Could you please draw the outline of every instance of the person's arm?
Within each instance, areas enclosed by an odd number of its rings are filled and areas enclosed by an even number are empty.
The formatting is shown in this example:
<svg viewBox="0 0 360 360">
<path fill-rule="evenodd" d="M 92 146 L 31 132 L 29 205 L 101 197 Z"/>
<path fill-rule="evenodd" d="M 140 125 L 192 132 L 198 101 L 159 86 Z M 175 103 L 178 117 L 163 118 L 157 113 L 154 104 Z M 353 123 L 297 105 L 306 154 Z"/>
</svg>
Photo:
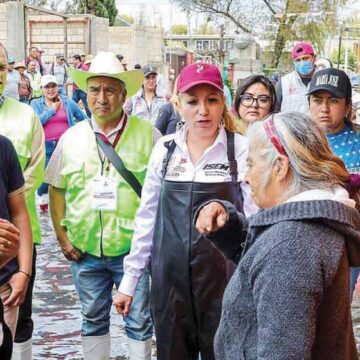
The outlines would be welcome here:
<svg viewBox="0 0 360 360">
<path fill-rule="evenodd" d="M 8 262 L 17 256 L 20 245 L 20 231 L 12 224 L 8 221 L 0 218 L 0 269 Z"/>
<path fill-rule="evenodd" d="M 28 213 L 23 192 L 21 192 L 8 196 L 8 207 L 12 223 L 20 230 L 20 246 L 17 259 L 18 259 L 19 271 L 12 276 L 9 282 L 12 290 L 10 295 L 3 304 L 6 306 L 18 306 L 23 303 L 27 289 L 28 284 L 31 276 L 33 244 L 32 239 L 32 232 Z"/>
<path fill-rule="evenodd" d="M 41 109 L 41 105 L 40 101 L 34 101 L 30 104 L 34 111 L 38 117 L 42 125 L 44 125 L 55 115 L 57 110 L 61 107 L 61 102 L 54 102 L 50 108 L 44 107 L 44 109 Z"/>
<path fill-rule="evenodd" d="M 219 200 L 212 200 L 202 204 L 195 213 L 194 218 L 194 223 L 198 231 L 202 234 L 218 248 L 227 258 L 232 260 L 237 263 L 239 262 L 244 244 L 247 238 L 248 224 L 247 218 L 242 214 L 237 211 L 234 205 L 227 201 Z"/>
<path fill-rule="evenodd" d="M 40 122 L 37 118 L 35 114 L 33 114 L 33 137 L 30 152 L 30 160 L 26 167 L 24 171 L 25 185 L 25 197 L 29 193 L 35 191 L 40 185 L 42 183 L 44 171 L 45 154 L 44 135 L 43 128 Z"/>
<path fill-rule="evenodd" d="M 172 105 L 165 104 L 160 108 L 157 119 L 155 123 L 155 127 L 160 131 L 162 135 L 165 135 L 168 124 L 172 114 L 171 109 Z"/>
<path fill-rule="evenodd" d="M 166 149 L 163 143 L 159 142 L 154 149 L 149 162 L 146 176 L 143 188 L 140 206 L 136 214 L 134 229 L 134 233 L 131 246 L 131 251 L 124 259 L 124 275 L 118 290 L 118 294 L 114 297 L 114 304 L 118 313 L 122 314 L 126 317 L 128 315 L 137 284 L 141 276 L 145 270 L 149 262 L 152 246 L 152 242 L 161 185 L 161 178 L 159 168 L 162 164 L 162 160 L 166 153 Z"/>
<path fill-rule="evenodd" d="M 66 191 L 67 190 L 59 188 L 49 185 L 49 194 L 50 212 L 52 221 L 57 239 L 61 247 L 63 253 L 66 259 L 70 261 L 76 261 L 80 260 L 82 254 L 73 246 L 69 239 L 67 235 L 66 227 L 62 226 L 61 223 L 65 216 L 66 210 L 66 203 L 65 199 Z"/>
<path fill-rule="evenodd" d="M 130 116 L 132 112 L 132 97 L 128 98 L 125 102 L 123 106 L 123 110 L 124 110 L 126 114 Z"/>
<path fill-rule="evenodd" d="M 322 299 L 322 292 L 326 285 L 324 282 L 325 278 L 324 269 L 320 259 L 305 245 L 299 246 L 301 235 L 297 234 L 293 239 L 286 239 L 287 234 L 283 234 L 284 241 L 263 257 L 250 269 L 250 282 L 256 309 L 256 316 L 258 328 L 257 358 L 263 360 L 267 359 L 276 360 L 289 358 L 290 353 L 292 359 L 311 359 L 313 347 L 315 340 L 317 326 L 317 310 Z M 281 236 L 278 231 L 274 236 Z"/>
<path fill-rule="evenodd" d="M 77 121 L 81 121 L 85 119 L 88 119 L 87 116 L 80 108 L 72 99 L 68 99 L 69 102 L 69 106 L 71 106 L 71 109 L 73 113 L 74 117 L 76 120 Z"/>
</svg>

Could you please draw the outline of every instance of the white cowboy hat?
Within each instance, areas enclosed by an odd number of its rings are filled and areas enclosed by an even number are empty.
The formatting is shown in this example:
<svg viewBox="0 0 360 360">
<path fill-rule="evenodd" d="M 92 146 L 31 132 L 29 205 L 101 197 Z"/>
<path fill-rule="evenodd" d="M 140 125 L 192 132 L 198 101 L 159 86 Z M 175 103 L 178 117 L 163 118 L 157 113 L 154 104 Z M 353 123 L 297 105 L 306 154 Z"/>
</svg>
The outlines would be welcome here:
<svg viewBox="0 0 360 360">
<path fill-rule="evenodd" d="M 105 76 L 121 80 L 125 84 L 128 97 L 134 95 L 141 87 L 144 80 L 144 76 L 141 70 L 124 71 L 122 64 L 120 62 L 112 52 L 99 52 L 92 61 L 89 71 L 85 71 L 73 68 L 69 68 L 69 74 L 72 79 L 81 90 L 87 92 L 87 82 L 89 78 L 100 76 Z"/>
</svg>

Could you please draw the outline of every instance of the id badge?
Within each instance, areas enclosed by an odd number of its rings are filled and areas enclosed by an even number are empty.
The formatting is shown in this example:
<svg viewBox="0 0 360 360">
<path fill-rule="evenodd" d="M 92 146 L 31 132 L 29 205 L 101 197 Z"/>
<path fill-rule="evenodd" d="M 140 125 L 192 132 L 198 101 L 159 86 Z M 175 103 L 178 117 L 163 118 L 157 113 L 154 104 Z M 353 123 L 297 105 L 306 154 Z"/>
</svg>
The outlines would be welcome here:
<svg viewBox="0 0 360 360">
<path fill-rule="evenodd" d="M 92 201 L 91 208 L 96 210 L 111 211 L 116 210 L 117 206 L 117 186 L 116 182 L 112 179 L 104 176 L 98 176 L 93 181 L 93 188 Z"/>
</svg>

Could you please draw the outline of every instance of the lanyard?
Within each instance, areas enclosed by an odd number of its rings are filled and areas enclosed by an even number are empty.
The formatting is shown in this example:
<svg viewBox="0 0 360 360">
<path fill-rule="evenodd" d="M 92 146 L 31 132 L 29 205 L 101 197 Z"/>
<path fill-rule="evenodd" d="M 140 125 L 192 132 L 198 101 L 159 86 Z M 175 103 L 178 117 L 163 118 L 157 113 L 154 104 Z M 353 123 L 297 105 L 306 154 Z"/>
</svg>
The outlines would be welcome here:
<svg viewBox="0 0 360 360">
<path fill-rule="evenodd" d="M 127 123 L 127 115 L 125 114 L 123 123 L 121 127 L 118 131 L 115 139 L 113 143 L 110 142 L 108 138 L 108 137 L 101 133 L 98 133 L 100 137 L 101 137 L 104 142 L 110 145 L 114 148 L 116 147 L 121 137 L 122 133 L 123 133 Z"/>
<path fill-rule="evenodd" d="M 107 136 L 101 133 L 97 133 L 105 143 L 110 145 L 114 148 L 116 147 L 124 131 L 127 124 L 127 114 L 125 114 L 124 117 L 123 123 L 121 127 L 118 131 L 115 139 L 113 143 L 111 143 Z M 99 148 L 98 148 L 98 152 L 100 160 L 103 166 L 106 160 L 106 156 L 105 155 L 103 160 L 101 154 L 100 156 Z M 110 161 L 109 158 L 105 169 L 106 173 L 108 173 L 110 168 Z M 98 143 L 97 146 L 98 147 Z"/>
</svg>

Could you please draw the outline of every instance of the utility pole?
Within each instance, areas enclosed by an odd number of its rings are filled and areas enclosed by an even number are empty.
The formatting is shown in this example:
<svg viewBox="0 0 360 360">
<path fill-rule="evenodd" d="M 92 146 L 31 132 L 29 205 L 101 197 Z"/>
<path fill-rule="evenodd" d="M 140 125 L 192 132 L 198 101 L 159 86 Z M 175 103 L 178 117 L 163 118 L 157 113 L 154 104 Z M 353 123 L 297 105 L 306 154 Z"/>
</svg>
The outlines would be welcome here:
<svg viewBox="0 0 360 360">
<path fill-rule="evenodd" d="M 225 26 L 226 25 L 222 24 L 220 26 L 220 35 L 219 50 L 221 71 L 223 71 L 225 58 L 225 53 L 226 53 L 224 37 L 225 33 Z"/>
</svg>

